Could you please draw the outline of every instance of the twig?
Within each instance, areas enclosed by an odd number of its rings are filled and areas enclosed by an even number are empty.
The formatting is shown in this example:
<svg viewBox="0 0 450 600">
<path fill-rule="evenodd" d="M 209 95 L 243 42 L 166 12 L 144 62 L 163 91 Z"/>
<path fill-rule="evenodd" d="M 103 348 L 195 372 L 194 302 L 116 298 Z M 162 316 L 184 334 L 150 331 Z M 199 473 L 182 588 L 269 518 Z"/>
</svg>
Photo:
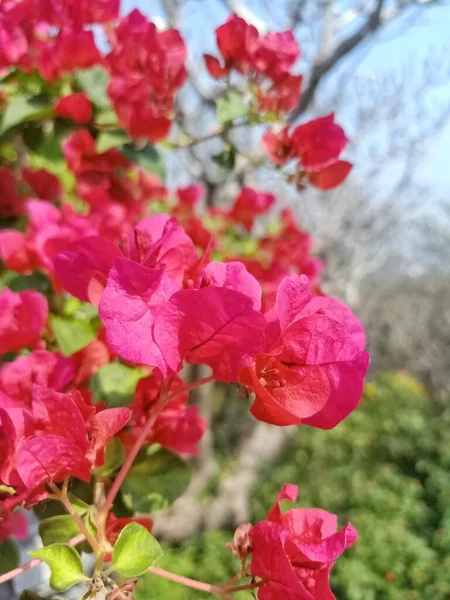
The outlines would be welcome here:
<svg viewBox="0 0 450 600">
<path fill-rule="evenodd" d="M 34 559 L 0 576 L 0 585 L 9 581 L 42 563 L 42 559 Z M 80 534 L 66 542 L 70 546 L 75 546 L 82 542 L 85 538 L 84 534 Z"/>
</svg>

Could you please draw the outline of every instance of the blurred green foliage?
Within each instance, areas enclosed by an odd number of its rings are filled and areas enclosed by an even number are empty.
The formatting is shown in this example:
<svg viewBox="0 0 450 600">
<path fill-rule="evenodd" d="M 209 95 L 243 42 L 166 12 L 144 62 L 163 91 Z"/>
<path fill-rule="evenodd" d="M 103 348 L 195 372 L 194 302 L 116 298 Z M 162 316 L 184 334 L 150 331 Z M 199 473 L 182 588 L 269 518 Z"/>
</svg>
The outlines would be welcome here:
<svg viewBox="0 0 450 600">
<path fill-rule="evenodd" d="M 253 522 L 263 519 L 282 484 L 286 482 L 299 484 L 300 493 L 298 506 L 316 506 L 338 514 L 341 525 L 350 520 L 357 528 L 360 536 L 357 544 L 338 560 L 332 575 L 332 588 L 338 600 L 444 600 L 450 598 L 450 406 L 446 397 L 430 397 L 416 380 L 403 372 L 381 374 L 374 383 L 367 384 L 365 396 L 358 410 L 334 430 L 327 432 L 301 426 L 276 465 L 268 466 L 253 491 Z M 168 549 L 161 565 L 177 573 L 212 583 L 220 583 L 234 574 L 238 568 L 235 560 L 224 546 L 231 538 L 232 533 L 208 532 L 178 548 Z M 153 576 L 148 576 L 137 595 L 137 600 L 168 597 L 172 600 L 192 600 L 206 596 Z M 252 596 L 241 594 L 240 599 L 247 600 Z"/>
</svg>

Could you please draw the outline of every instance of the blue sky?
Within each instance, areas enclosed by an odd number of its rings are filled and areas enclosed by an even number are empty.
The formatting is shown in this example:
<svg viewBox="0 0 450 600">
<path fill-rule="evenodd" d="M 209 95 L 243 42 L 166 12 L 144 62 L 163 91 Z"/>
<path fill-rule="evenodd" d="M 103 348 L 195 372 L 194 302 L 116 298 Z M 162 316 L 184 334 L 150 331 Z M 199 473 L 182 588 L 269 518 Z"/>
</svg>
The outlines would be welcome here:
<svg viewBox="0 0 450 600">
<path fill-rule="evenodd" d="M 420 122 L 431 120 L 444 112 L 450 103 L 450 3 L 441 3 L 420 12 L 420 18 L 414 18 L 414 13 L 408 13 L 408 22 L 398 20 L 377 34 L 375 38 L 361 49 L 361 59 L 352 73 L 345 110 L 338 113 L 338 117 L 346 128 L 352 130 L 352 99 L 354 82 L 377 82 L 388 76 L 394 76 L 406 71 L 412 88 L 416 87 L 421 93 L 408 95 L 407 91 L 401 99 L 395 119 L 399 122 L 403 119 L 408 127 L 409 112 L 421 107 L 424 115 Z M 214 51 L 214 28 L 226 18 L 227 13 L 221 1 L 207 0 L 188 0 L 182 15 L 183 31 L 193 55 L 200 58 L 202 51 Z M 437 134 L 425 141 L 419 169 L 414 178 L 422 184 L 433 186 L 440 197 L 450 189 L 450 118 Z M 136 7 L 153 19 L 164 15 L 158 0 L 122 0 L 123 13 Z M 436 64 L 441 69 L 447 63 L 447 72 L 433 88 L 420 89 L 424 61 L 429 60 L 428 70 L 435 71 L 432 57 L 436 57 Z M 250 0 L 246 4 L 264 17 L 261 1 Z M 340 68 L 351 65 L 356 56 L 344 60 Z M 333 84 L 334 73 L 330 78 L 330 85 Z M 321 91 L 326 93 L 326 81 Z"/>
</svg>

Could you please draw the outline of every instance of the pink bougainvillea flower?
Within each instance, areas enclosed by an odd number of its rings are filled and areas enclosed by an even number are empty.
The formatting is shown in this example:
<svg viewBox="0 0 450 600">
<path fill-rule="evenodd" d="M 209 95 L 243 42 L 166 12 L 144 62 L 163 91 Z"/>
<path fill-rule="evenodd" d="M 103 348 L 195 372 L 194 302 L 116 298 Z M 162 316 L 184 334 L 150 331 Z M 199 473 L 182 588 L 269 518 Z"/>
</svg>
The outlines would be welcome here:
<svg viewBox="0 0 450 600">
<path fill-rule="evenodd" d="M 140 222 L 122 241 L 123 252 L 114 244 L 105 238 L 96 236 L 81 239 L 71 244 L 68 249 L 58 255 L 55 260 L 55 273 L 60 284 L 73 295 L 84 301 L 89 301 L 97 305 L 107 281 L 108 275 L 117 258 L 124 256 L 149 268 L 164 267 L 165 273 L 181 283 L 187 268 L 196 262 L 197 256 L 194 245 L 176 219 L 171 218 L 167 215 L 155 215 Z"/>
<path fill-rule="evenodd" d="M 202 279 L 209 285 L 231 289 L 242 293 L 253 300 L 253 308 L 259 311 L 261 308 L 261 299 L 262 291 L 260 285 L 254 276 L 250 274 L 241 262 L 233 262 L 223 263 L 214 261 L 209 263 L 202 272 Z"/>
<path fill-rule="evenodd" d="M 0 543 L 5 539 L 10 537 L 17 540 L 26 540 L 29 534 L 28 521 L 26 515 L 22 512 L 16 512 L 5 518 L 0 517 Z"/>
<path fill-rule="evenodd" d="M 108 93 L 122 125 L 133 138 L 147 138 L 154 143 L 168 135 L 173 118 L 175 93 L 186 80 L 187 74 L 185 63 L 187 53 L 185 44 L 178 31 L 173 29 L 158 32 L 156 26 L 148 21 L 138 10 L 134 10 L 120 21 L 116 29 L 111 51 L 106 58 L 111 77 Z"/>
<path fill-rule="evenodd" d="M 92 105 L 89 99 L 85 93 L 75 93 L 62 97 L 57 101 L 55 108 L 55 115 L 64 118 L 71 119 L 74 123 L 81 124 L 88 123 L 92 117 Z"/>
<path fill-rule="evenodd" d="M 264 147 L 272 161 L 278 165 L 283 165 L 296 155 L 296 149 L 292 139 L 289 133 L 289 125 L 277 132 L 268 129 L 263 136 L 262 141 Z"/>
<path fill-rule="evenodd" d="M 0 390 L 11 397 L 20 401 L 24 405 L 28 405 L 31 401 L 31 390 L 33 383 L 59 391 L 63 390 L 74 377 L 74 366 L 71 359 L 66 358 L 57 352 L 50 352 L 46 350 L 35 350 L 28 355 L 20 357 L 13 361 L 5 363 L 0 369 Z"/>
<path fill-rule="evenodd" d="M 23 233 L 17 230 L 5 230 L 0 231 L 0 258 L 8 269 L 24 274 L 30 274 L 38 264 L 36 257 L 31 244 Z"/>
<path fill-rule="evenodd" d="M 243 368 L 239 377 L 240 383 L 257 395 L 251 409 L 252 414 L 260 420 L 278 425 L 306 424 L 324 429 L 333 428 L 356 408 L 362 394 L 364 377 L 368 367 L 369 355 L 362 350 L 362 326 L 347 307 L 330 299 L 321 301 L 313 298 L 307 276 L 290 276 L 283 279 L 278 289 L 275 307 L 266 315 L 268 322 L 265 351 L 256 356 L 251 367 Z"/>
<path fill-rule="evenodd" d="M 340 155 L 347 145 L 348 141 L 343 129 L 334 121 L 334 114 L 332 114 L 310 121 L 296 128 L 291 134 L 296 148 L 296 155 L 299 156 L 301 168 L 308 173 L 315 173 L 337 162 Z"/>
<path fill-rule="evenodd" d="M 98 306 L 101 295 L 106 284 L 107 278 L 116 258 L 123 256 L 118 247 L 113 243 L 105 238 L 97 236 L 91 236 L 73 242 L 67 249 L 57 255 L 54 263 L 56 278 L 63 287 L 74 296 L 83 301 L 89 301 Z"/>
<path fill-rule="evenodd" d="M 210 286 L 200 289 L 186 289 L 174 294 L 157 315 L 154 327 L 154 338 L 168 366 L 177 373 L 180 369 L 183 361 L 192 364 L 205 364 L 211 367 L 215 378 L 220 381 L 230 382 L 236 380 L 240 368 L 250 362 L 252 356 L 262 350 L 264 343 L 265 318 L 262 314 L 254 310 L 252 299 L 240 292 L 226 288 Z"/>
<path fill-rule="evenodd" d="M 48 304 L 45 296 L 35 291 L 13 292 L 5 287 L 0 293 L 0 355 L 6 352 L 19 350 L 25 347 L 34 347 L 39 341 L 47 320 L 48 312 Z"/>
<path fill-rule="evenodd" d="M 29 225 L 27 231 L 27 239 L 35 254 L 39 265 L 47 270 L 50 274 L 54 274 L 54 265 L 55 257 L 69 246 L 72 241 L 94 235 L 96 233 L 91 224 L 88 217 L 77 214 L 71 205 L 63 204 L 60 211 L 51 203 L 40 200 L 28 200 L 26 204 L 26 211 L 29 218 Z"/>
<path fill-rule="evenodd" d="M 345 550 L 353 545 L 357 538 L 357 533 L 351 523 L 337 531 L 337 516 L 320 509 L 291 509 L 285 513 L 281 512 L 279 501 L 288 499 L 295 502 L 297 495 L 297 487 L 293 485 L 284 485 L 274 506 L 268 513 L 267 520 L 259 523 L 252 528 L 249 533 L 252 549 L 252 560 L 250 570 L 252 576 L 261 578 L 265 582 L 258 590 L 258 600 L 277 600 L 282 597 L 291 600 L 335 600 L 329 586 L 329 574 L 336 560 Z"/>
<path fill-rule="evenodd" d="M 33 385 L 30 407 L 13 407 L 3 400 L 7 396 L 0 396 L 0 417 L 3 435 L 6 442 L 6 455 L 0 467 L 0 480 L 15 489 L 19 497 L 28 496 L 33 497 L 44 492 L 43 486 L 50 481 L 59 482 L 69 475 L 77 477 L 85 481 L 89 481 L 92 466 L 98 467 L 103 464 L 105 447 L 109 440 L 123 428 L 131 415 L 131 411 L 127 408 L 109 409 L 95 413 L 96 409 L 87 405 L 79 392 L 75 391 L 68 394 L 63 394 L 38 385 Z"/>
<path fill-rule="evenodd" d="M 153 325 L 158 311 L 179 288 L 179 284 L 171 278 L 164 275 L 164 268 L 152 269 L 123 258 L 118 258 L 109 274 L 107 285 L 101 299 L 99 307 L 99 314 L 105 326 L 108 345 L 120 356 L 132 362 L 158 367 L 165 376 L 167 372 L 166 363 L 159 347 L 154 340 L 153 331 Z"/>
<path fill-rule="evenodd" d="M 243 188 L 236 200 L 230 211 L 229 216 L 232 220 L 242 225 L 248 230 L 250 231 L 253 226 L 256 217 L 260 214 L 267 213 L 274 204 L 276 200 L 273 194 L 268 193 L 258 192 L 250 188 Z"/>
<path fill-rule="evenodd" d="M 45 169 L 37 169 L 23 168 L 21 174 L 23 179 L 31 188 L 36 196 L 41 199 L 51 201 L 60 200 L 62 193 L 62 185 L 60 180 L 57 176 Z"/>
</svg>

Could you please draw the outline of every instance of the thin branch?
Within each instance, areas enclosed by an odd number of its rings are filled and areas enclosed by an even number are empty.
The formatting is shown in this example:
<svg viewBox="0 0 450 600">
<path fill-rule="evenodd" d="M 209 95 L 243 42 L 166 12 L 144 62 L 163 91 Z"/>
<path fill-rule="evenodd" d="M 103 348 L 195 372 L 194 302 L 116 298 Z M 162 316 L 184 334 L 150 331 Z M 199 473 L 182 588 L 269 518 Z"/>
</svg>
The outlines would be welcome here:
<svg viewBox="0 0 450 600">
<path fill-rule="evenodd" d="M 226 600 L 232 600 L 232 597 L 222 588 L 218 586 L 198 581 L 167 571 L 158 567 L 150 567 L 147 571 L 155 575 L 185 586 L 194 589 L 218 596 Z"/>
<path fill-rule="evenodd" d="M 316 92 L 318 86 L 325 75 L 345 56 L 349 53 L 365 39 L 369 35 L 377 30 L 383 23 L 381 15 L 384 3 L 384 0 L 378 0 L 375 8 L 369 16 L 363 26 L 352 35 L 339 44 L 330 55 L 318 61 L 313 68 L 308 85 L 303 92 L 299 105 L 293 113 L 289 116 L 289 120 L 293 121 L 304 112 L 310 105 Z"/>
<path fill-rule="evenodd" d="M 33 559 L 27 563 L 16 568 L 0 576 L 0 585 L 5 583 L 9 581 L 42 563 L 42 559 Z M 66 542 L 70 546 L 75 546 L 85 540 L 84 534 L 80 534 Z"/>
</svg>

